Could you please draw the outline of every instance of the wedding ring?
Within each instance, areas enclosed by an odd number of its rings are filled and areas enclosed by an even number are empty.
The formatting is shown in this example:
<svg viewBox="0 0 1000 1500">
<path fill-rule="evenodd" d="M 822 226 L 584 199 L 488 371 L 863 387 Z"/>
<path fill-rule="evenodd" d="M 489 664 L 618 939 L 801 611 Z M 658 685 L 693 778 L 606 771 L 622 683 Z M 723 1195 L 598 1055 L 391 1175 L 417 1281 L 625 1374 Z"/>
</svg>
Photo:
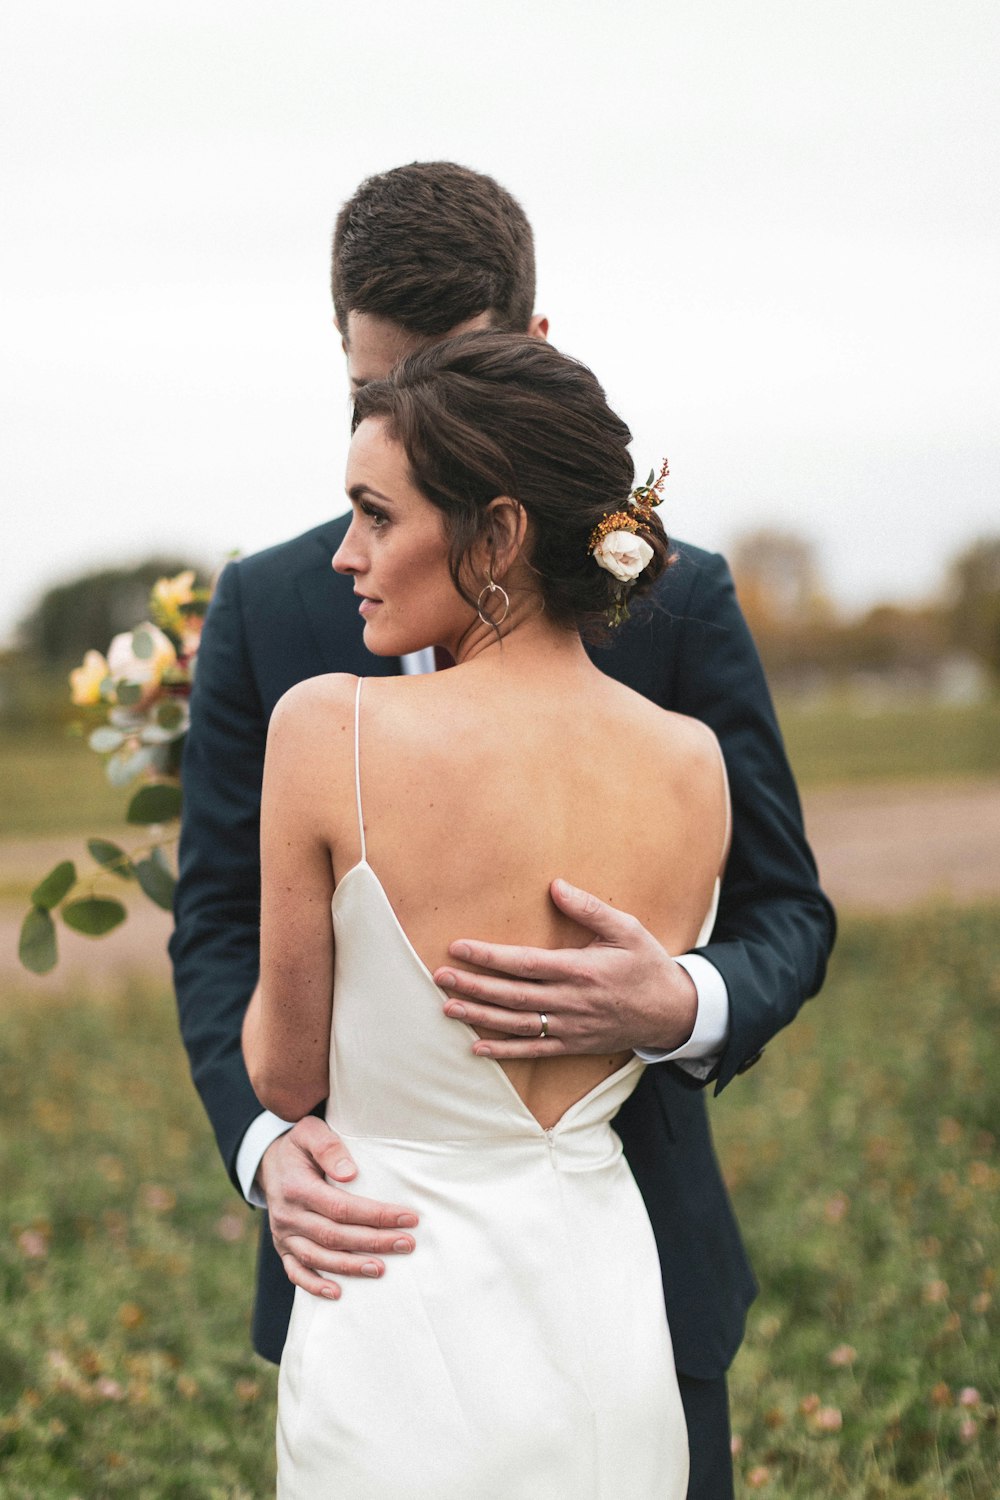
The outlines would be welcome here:
<svg viewBox="0 0 1000 1500">
<path fill-rule="evenodd" d="M 539 1012 L 538 1017 L 540 1024 L 540 1038 L 545 1038 L 549 1035 L 548 1028 L 548 1018 L 545 1012 Z"/>
</svg>

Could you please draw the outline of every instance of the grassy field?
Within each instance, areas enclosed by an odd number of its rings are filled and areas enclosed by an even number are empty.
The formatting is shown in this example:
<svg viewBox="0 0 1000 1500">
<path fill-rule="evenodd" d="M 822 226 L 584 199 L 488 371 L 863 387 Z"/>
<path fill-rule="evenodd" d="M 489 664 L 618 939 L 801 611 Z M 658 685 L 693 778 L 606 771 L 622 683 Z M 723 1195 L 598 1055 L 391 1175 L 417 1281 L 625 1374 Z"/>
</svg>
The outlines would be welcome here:
<svg viewBox="0 0 1000 1500">
<path fill-rule="evenodd" d="M 778 705 L 793 767 L 801 784 L 806 787 L 830 782 L 893 778 L 1000 774 L 1000 704 L 999 700 L 970 707 L 926 706 L 867 714 L 841 703 L 809 709 L 792 703 Z M 43 730 L 0 731 L 0 838 L 53 833 L 98 834 L 121 822 L 129 794 L 112 789 L 104 779 L 100 758 L 88 749 L 81 739 L 68 737 L 65 728 L 54 724 Z"/>
<path fill-rule="evenodd" d="M 123 823 L 129 792 L 112 788 L 105 778 L 100 758 L 79 738 L 69 738 L 63 730 L 55 726 L 47 732 L 0 734 L 0 837 L 22 837 L 67 834 L 97 835 Z"/>
<path fill-rule="evenodd" d="M 828 986 L 757 1066 L 717 1101 L 714 1117 L 719 1150 L 762 1288 L 734 1378 L 734 1428 L 741 1438 L 740 1469 L 769 1495 L 801 1499 L 823 1496 L 995 1499 L 1000 1465 L 997 1273 L 1000 1256 L 1000 975 L 996 964 L 1000 910 L 926 912 L 874 923 L 845 922 Z"/>
<path fill-rule="evenodd" d="M 795 1500 L 829 1497 L 994 1500 L 1000 1455 L 996 1348 L 998 1344 L 1000 987 L 996 969 L 1000 908 L 846 924 L 827 989 L 756 1067 L 712 1104 L 720 1150 L 763 1289 L 732 1377 L 740 1493 Z M 0 1056 L 4 1199 L 0 1246 L 5 1314 L 0 1336 L 0 1495 L 5 1500 L 252 1500 L 272 1494 L 274 1372 L 249 1353 L 247 1327 L 255 1218 L 229 1190 L 185 1070 L 169 996 L 139 982 L 102 995 L 73 994 L 39 1003 L 27 983 L 8 1000 Z"/>
<path fill-rule="evenodd" d="M 963 707 L 927 704 L 865 712 L 856 705 L 834 701 L 810 707 L 794 702 L 779 703 L 778 711 L 790 759 L 801 786 L 807 787 L 831 783 L 1000 774 L 1000 700 Z"/>
</svg>

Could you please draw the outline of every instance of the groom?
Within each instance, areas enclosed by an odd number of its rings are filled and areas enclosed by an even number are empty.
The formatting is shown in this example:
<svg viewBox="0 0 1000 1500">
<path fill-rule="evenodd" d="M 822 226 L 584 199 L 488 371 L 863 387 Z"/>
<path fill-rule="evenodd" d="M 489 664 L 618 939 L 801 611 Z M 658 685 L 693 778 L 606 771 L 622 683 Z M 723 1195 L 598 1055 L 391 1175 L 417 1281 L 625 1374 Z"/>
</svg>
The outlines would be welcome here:
<svg viewBox="0 0 1000 1500">
<path fill-rule="evenodd" d="M 632 620 L 594 658 L 603 669 L 663 706 L 704 719 L 719 735 L 731 782 L 734 834 L 715 934 L 700 953 L 672 958 L 633 919 L 570 887 L 553 899 L 595 936 L 589 947 L 553 954 L 514 948 L 453 952 L 498 972 L 445 981 L 512 1038 L 493 1054 L 514 1056 L 637 1050 L 652 1063 L 615 1123 L 649 1213 L 663 1268 L 664 1294 L 691 1441 L 691 1497 L 721 1500 L 733 1493 L 725 1373 L 740 1343 L 754 1284 L 716 1163 L 700 1084 L 713 1080 L 718 1091 L 758 1059 L 765 1044 L 821 985 L 834 930 L 831 908 L 821 893 L 763 674 L 722 558 L 682 544 L 679 561 L 658 584 L 657 607 Z M 239 1051 L 241 1021 L 258 974 L 260 788 L 268 719 L 281 694 L 301 678 L 334 671 L 370 676 L 433 669 L 432 652 L 397 661 L 367 654 L 350 585 L 329 567 L 349 517 L 226 567 L 212 601 L 201 644 L 183 772 L 185 801 L 172 955 L 182 1031 L 194 1075 L 233 1183 L 269 1213 L 263 1229 L 254 1322 L 254 1345 L 266 1358 L 279 1359 L 295 1283 L 315 1291 L 320 1269 L 339 1275 L 381 1275 L 386 1257 L 419 1251 L 420 1226 L 410 1207 L 368 1201 L 346 1149 L 319 1118 L 311 1116 L 291 1128 L 260 1109 Z M 385 375 L 404 354 L 457 331 L 488 326 L 546 336 L 547 323 L 534 312 L 534 256 L 530 226 L 518 204 L 491 179 L 446 162 L 399 168 L 364 182 L 340 213 L 333 243 L 333 298 L 352 388 Z M 647 768 L 642 795 L 653 795 L 656 769 Z M 548 1016 L 548 1037 L 537 1036 L 538 1012 Z"/>
</svg>

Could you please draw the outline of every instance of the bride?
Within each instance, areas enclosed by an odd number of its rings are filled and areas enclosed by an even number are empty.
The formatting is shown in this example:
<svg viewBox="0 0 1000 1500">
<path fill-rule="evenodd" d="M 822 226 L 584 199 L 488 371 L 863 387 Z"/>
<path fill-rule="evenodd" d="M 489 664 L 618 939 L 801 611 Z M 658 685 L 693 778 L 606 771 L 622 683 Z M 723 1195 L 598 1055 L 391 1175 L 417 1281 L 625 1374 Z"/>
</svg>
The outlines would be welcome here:
<svg viewBox="0 0 1000 1500">
<path fill-rule="evenodd" d="M 672 953 L 697 947 L 710 927 L 729 834 L 728 795 L 718 741 L 700 722 L 665 712 L 597 670 L 581 643 L 652 587 L 670 559 L 651 488 L 634 489 L 627 431 L 589 370 L 533 338 L 484 331 L 434 345 L 358 391 L 346 486 L 354 518 L 332 566 L 353 578 L 370 651 L 394 656 L 432 645 L 447 649 L 457 668 L 423 676 L 358 680 L 339 674 L 307 680 L 284 695 L 270 722 L 262 804 L 261 981 L 246 1017 L 243 1050 L 260 1101 L 289 1120 L 325 1104 L 326 1118 L 350 1147 L 367 1195 L 414 1206 L 422 1223 L 418 1249 L 389 1263 L 377 1284 L 351 1280 L 317 1297 L 298 1289 L 279 1382 L 279 1495 L 285 1500 L 406 1496 L 408 1500 L 645 1500 L 683 1500 L 689 1459 L 655 1245 L 645 1210 L 610 1123 L 639 1080 L 643 1064 L 631 1053 L 497 1062 L 488 1035 L 459 1025 L 462 1007 L 434 982 L 457 932 L 554 947 L 589 941 L 549 900 L 550 883 L 561 875 L 638 917 Z M 552 1035 L 542 1012 L 525 1016 L 526 1034 Z"/>
</svg>

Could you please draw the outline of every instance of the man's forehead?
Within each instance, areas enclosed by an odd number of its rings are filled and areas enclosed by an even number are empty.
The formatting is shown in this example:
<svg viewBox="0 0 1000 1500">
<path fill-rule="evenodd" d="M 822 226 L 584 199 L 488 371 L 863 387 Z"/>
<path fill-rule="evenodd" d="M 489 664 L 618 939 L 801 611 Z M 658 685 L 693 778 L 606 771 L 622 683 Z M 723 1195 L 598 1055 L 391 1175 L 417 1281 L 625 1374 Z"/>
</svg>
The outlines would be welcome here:
<svg viewBox="0 0 1000 1500">
<path fill-rule="evenodd" d="M 438 335 L 428 335 L 415 332 L 381 315 L 352 311 L 347 314 L 347 326 L 344 332 L 348 377 L 354 389 L 370 381 L 385 378 L 399 361 L 408 355 L 459 334 L 491 327 L 492 313 L 488 310 L 467 319 Z"/>
</svg>

